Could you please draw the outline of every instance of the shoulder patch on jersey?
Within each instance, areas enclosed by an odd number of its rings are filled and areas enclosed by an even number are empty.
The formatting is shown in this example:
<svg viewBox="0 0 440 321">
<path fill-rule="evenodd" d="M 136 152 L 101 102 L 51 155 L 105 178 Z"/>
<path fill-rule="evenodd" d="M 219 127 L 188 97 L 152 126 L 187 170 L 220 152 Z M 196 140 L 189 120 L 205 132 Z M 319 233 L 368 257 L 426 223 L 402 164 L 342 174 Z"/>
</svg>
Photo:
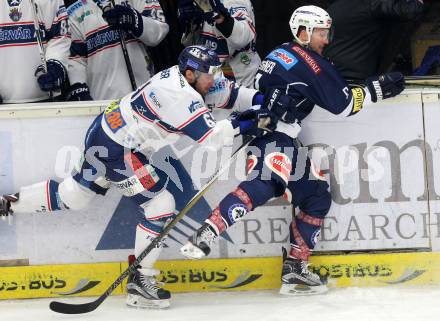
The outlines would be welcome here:
<svg viewBox="0 0 440 321">
<path fill-rule="evenodd" d="M 113 102 L 105 109 L 104 113 L 104 117 L 107 124 L 112 131 L 114 133 L 115 133 L 120 129 L 126 125 L 126 123 L 122 116 L 119 103 L 121 101 L 119 100 Z"/>
<path fill-rule="evenodd" d="M 233 15 L 238 13 L 239 18 L 243 15 L 248 15 L 248 12 L 246 7 L 242 6 L 237 6 L 235 7 L 231 7 L 229 10 L 230 15 L 233 16 Z"/>
<path fill-rule="evenodd" d="M 319 74 L 321 72 L 321 68 L 320 67 L 313 57 L 312 57 L 303 49 L 297 45 L 296 45 L 292 47 L 292 50 L 298 53 L 304 60 L 309 66 L 315 74 Z"/>
<path fill-rule="evenodd" d="M 289 70 L 296 64 L 297 64 L 298 60 L 294 55 L 286 50 L 282 49 L 277 49 L 273 51 L 267 56 L 267 58 L 275 61 L 280 63 L 284 68 L 284 69 Z"/>
<path fill-rule="evenodd" d="M 70 16 L 78 9 L 84 5 L 84 0 L 78 0 L 67 8 L 67 14 Z"/>
</svg>

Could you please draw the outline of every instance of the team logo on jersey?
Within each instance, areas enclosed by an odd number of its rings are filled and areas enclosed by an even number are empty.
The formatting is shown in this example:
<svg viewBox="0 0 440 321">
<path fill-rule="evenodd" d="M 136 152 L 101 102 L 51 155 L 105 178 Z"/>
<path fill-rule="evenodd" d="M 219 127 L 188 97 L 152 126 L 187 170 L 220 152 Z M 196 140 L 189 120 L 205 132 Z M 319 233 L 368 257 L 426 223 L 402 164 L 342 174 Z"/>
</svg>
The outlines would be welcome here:
<svg viewBox="0 0 440 321">
<path fill-rule="evenodd" d="M 22 16 L 22 13 L 17 9 L 19 8 L 11 8 L 10 11 L 9 16 L 12 21 L 16 22 L 20 20 Z"/>
<path fill-rule="evenodd" d="M 267 57 L 268 58 L 275 61 L 279 62 L 286 70 L 290 70 L 298 61 L 298 60 L 294 55 L 287 51 L 283 49 L 277 49 L 269 54 Z"/>
</svg>

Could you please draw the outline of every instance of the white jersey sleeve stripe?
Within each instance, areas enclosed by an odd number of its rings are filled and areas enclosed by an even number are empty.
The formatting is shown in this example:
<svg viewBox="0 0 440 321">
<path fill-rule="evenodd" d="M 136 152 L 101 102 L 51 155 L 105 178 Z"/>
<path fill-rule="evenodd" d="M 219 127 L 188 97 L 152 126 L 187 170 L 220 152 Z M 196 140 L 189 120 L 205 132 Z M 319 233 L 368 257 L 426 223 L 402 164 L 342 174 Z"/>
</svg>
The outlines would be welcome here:
<svg viewBox="0 0 440 321">
<path fill-rule="evenodd" d="M 206 108 L 201 109 L 199 112 L 194 115 L 189 119 L 177 127 L 179 129 L 180 129 L 186 126 L 192 122 L 198 117 L 203 114 L 208 112 L 210 111 Z"/>
</svg>

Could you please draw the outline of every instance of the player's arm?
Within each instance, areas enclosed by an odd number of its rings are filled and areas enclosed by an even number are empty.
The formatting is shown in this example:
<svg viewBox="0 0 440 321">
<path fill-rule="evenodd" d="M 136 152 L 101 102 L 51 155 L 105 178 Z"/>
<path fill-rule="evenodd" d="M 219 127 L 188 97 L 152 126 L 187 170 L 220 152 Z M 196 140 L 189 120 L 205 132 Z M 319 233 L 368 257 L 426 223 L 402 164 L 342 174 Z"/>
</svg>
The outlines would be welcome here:
<svg viewBox="0 0 440 321">
<path fill-rule="evenodd" d="M 416 19 L 423 13 L 424 5 L 423 0 L 371 0 L 371 12 L 373 16 L 378 18 L 385 19 L 394 19 L 403 21 Z"/>
<path fill-rule="evenodd" d="M 254 105 L 262 104 L 262 95 L 257 90 L 238 85 L 238 84 L 223 77 L 219 77 L 215 82 L 214 86 L 210 89 L 209 93 L 205 97 L 205 104 L 211 109 L 215 108 L 226 109 L 237 111 L 243 111 Z"/>
<path fill-rule="evenodd" d="M 226 119 L 217 122 L 203 101 L 191 101 L 190 107 L 194 112 L 176 127 L 181 132 L 203 146 L 216 151 L 220 150 L 225 145 L 230 144 L 235 136 L 246 134 L 258 136 L 262 135 L 267 131 L 272 131 L 276 124 L 276 121 L 269 112 L 255 110 L 251 110 L 246 112 L 234 119 Z"/>
<path fill-rule="evenodd" d="M 113 8 L 104 12 L 103 17 L 107 22 L 111 28 L 115 29 L 124 30 L 140 40 L 145 44 L 149 46 L 155 46 L 163 40 L 169 31 L 169 27 L 165 20 L 164 14 L 162 8 L 157 0 L 133 0 L 131 4 L 117 5 Z"/>
<path fill-rule="evenodd" d="M 228 3 L 228 8 L 225 8 L 220 0 L 210 0 L 214 10 L 219 10 L 222 18 L 216 19 L 215 22 L 215 26 L 227 40 L 230 49 L 237 50 L 244 48 L 256 39 L 256 33 L 254 23 L 251 17 L 251 13 L 247 11 L 252 9 L 244 6 L 244 1 L 232 1 Z"/>
<path fill-rule="evenodd" d="M 62 0 L 46 1 L 36 1 L 37 9 L 37 17 L 42 20 L 45 30 L 45 39 L 47 43 L 45 50 L 45 54 L 47 69 L 47 74 L 45 71 L 46 67 L 42 65 L 38 66 L 35 72 L 40 88 L 45 91 L 58 90 L 67 81 L 67 64 L 69 55 L 70 41 L 70 35 L 68 27 L 67 13 Z"/>
<path fill-rule="evenodd" d="M 68 73 L 71 86 L 69 93 L 66 98 L 69 101 L 75 101 L 92 100 L 87 83 L 87 70 L 88 54 L 87 45 L 79 22 L 78 15 L 81 11 L 77 6 L 73 5 L 68 8 L 68 19 L 71 36 L 70 53 L 68 63 Z"/>
<path fill-rule="evenodd" d="M 364 86 L 359 85 L 351 86 L 347 86 L 342 89 L 346 97 L 345 101 L 348 103 L 344 109 L 341 101 L 341 108 L 328 108 L 328 110 L 336 114 L 340 114 L 342 116 L 351 116 L 359 112 L 364 107 L 372 103 L 375 103 L 384 99 L 393 97 L 401 93 L 405 89 L 404 80 L 404 76 L 399 72 L 393 72 L 382 75 L 371 77 L 366 80 Z"/>
<path fill-rule="evenodd" d="M 151 46 L 155 46 L 159 44 L 165 37 L 169 31 L 169 27 L 166 22 L 164 14 L 159 1 L 137 0 L 140 4 L 139 12 L 141 12 L 142 19 L 144 28 L 142 35 L 138 38 L 142 41 L 147 45 Z"/>
</svg>

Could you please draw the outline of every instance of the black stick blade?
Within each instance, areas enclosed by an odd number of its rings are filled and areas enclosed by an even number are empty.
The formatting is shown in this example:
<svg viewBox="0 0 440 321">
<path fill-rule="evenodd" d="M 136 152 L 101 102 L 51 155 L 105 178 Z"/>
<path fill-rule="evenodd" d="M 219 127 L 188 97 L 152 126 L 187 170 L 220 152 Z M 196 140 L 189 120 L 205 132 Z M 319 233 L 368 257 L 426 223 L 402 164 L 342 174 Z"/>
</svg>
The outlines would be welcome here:
<svg viewBox="0 0 440 321">
<path fill-rule="evenodd" d="M 67 314 L 81 314 L 90 312 L 94 310 L 101 304 L 104 299 L 101 297 L 96 300 L 92 302 L 81 304 L 72 304 L 54 301 L 51 302 L 49 306 L 51 310 L 58 313 Z"/>
</svg>

